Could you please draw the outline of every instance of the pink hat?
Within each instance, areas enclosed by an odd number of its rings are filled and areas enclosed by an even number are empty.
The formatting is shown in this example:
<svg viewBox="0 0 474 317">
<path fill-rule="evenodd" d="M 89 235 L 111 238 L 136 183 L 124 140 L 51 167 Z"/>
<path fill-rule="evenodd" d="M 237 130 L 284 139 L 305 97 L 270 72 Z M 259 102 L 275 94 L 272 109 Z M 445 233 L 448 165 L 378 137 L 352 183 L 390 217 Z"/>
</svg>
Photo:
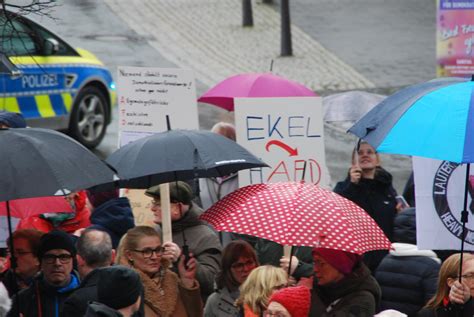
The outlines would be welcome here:
<svg viewBox="0 0 474 317">
<path fill-rule="evenodd" d="M 291 287 L 281 289 L 275 292 L 271 297 L 268 304 L 272 302 L 277 302 L 286 308 L 292 317 L 307 317 L 309 313 L 310 308 L 311 296 L 310 291 L 307 287 L 301 286 Z"/>
<path fill-rule="evenodd" d="M 316 254 L 320 256 L 333 267 L 340 272 L 345 275 L 347 275 L 351 273 L 356 263 L 360 261 L 361 257 L 360 255 L 344 251 L 324 248 L 313 248 L 313 258 Z"/>
</svg>

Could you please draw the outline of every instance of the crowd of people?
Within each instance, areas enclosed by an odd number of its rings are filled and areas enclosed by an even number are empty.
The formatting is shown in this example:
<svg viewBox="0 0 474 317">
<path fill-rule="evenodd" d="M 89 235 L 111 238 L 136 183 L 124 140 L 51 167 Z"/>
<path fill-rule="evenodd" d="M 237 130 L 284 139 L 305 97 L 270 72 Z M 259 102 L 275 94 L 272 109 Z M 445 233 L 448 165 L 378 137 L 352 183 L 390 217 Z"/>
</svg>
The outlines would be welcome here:
<svg viewBox="0 0 474 317">
<path fill-rule="evenodd" d="M 283 247 L 271 241 L 231 233 L 219 234 L 198 218 L 202 211 L 237 188 L 236 175 L 200 181 L 200 196 L 188 183 L 180 181 L 170 183 L 170 207 L 172 226 L 172 241 L 163 242 L 161 231 L 162 216 L 160 191 L 158 185 L 147 189 L 145 193 L 150 199 L 155 226 L 135 226 L 131 203 L 117 191 L 101 192 L 80 191 L 66 196 L 73 209 L 73 217 L 60 218 L 59 214 L 48 217 L 37 216 L 23 220 L 10 238 L 12 242 L 5 264 L 0 267 L 0 316 L 170 316 L 243 317 L 264 316 L 295 317 L 316 316 L 430 316 L 474 316 L 474 256 L 465 252 L 462 258 L 462 272 L 460 253 L 441 258 L 432 250 L 418 250 L 416 243 L 416 211 L 414 207 L 405 209 L 397 202 L 391 174 L 382 168 L 380 158 L 372 146 L 362 141 L 353 154 L 347 178 L 336 185 L 334 191 L 356 203 L 372 217 L 392 243 L 392 250 L 374 251 L 361 255 L 340 250 L 316 247 L 295 247 L 290 258 L 283 255 Z M 219 123 L 213 130 L 235 139 L 232 125 Z M 0 124 L 8 127 L 9 121 L 1 118 L 19 119 L 0 112 Z"/>
</svg>

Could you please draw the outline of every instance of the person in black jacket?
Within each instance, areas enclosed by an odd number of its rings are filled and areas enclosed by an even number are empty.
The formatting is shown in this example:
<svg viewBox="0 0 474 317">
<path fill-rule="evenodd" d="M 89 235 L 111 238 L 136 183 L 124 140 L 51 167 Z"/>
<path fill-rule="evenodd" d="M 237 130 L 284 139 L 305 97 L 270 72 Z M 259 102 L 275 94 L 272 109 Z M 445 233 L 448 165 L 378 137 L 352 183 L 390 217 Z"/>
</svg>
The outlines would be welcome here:
<svg viewBox="0 0 474 317">
<path fill-rule="evenodd" d="M 73 241 L 68 234 L 62 231 L 52 231 L 42 236 L 40 244 L 38 255 L 41 264 L 41 274 L 35 278 L 31 285 L 16 295 L 13 299 L 12 308 L 8 315 L 10 317 L 26 316 L 31 317 L 41 316 L 58 317 L 64 302 L 69 295 L 76 290 L 79 285 L 79 278 L 73 270 L 73 259 L 76 253 Z"/>
<path fill-rule="evenodd" d="M 407 208 L 398 214 L 395 219 L 394 226 L 394 234 L 393 238 L 396 242 L 392 244 L 393 249 L 382 261 L 375 272 L 375 277 L 382 290 L 381 310 L 394 309 L 403 313 L 410 317 L 415 315 L 428 301 L 436 292 L 438 273 L 442 262 L 432 250 L 418 250 L 416 243 L 416 221 L 415 208 Z"/>
<path fill-rule="evenodd" d="M 81 317 L 85 315 L 88 305 L 88 301 L 97 301 L 97 290 L 98 278 L 101 268 L 110 266 L 113 261 L 113 255 L 112 244 L 110 236 L 105 232 L 93 229 L 86 229 L 79 238 L 76 243 L 77 249 L 77 255 L 78 269 L 82 279 L 80 286 L 72 295 L 67 298 L 63 305 L 62 316 L 75 317 L 73 316 Z"/>
<path fill-rule="evenodd" d="M 127 197 L 119 197 L 118 189 L 106 192 L 87 192 L 88 198 L 92 206 L 90 220 L 91 225 L 87 228 L 95 229 L 107 232 L 110 236 L 112 240 L 112 245 L 114 249 L 116 249 L 122 236 L 130 229 L 135 226 L 134 218 L 129 200 Z"/>
<path fill-rule="evenodd" d="M 398 209 L 402 208 L 396 202 L 397 193 L 392 185 L 392 175 L 380 166 L 380 158 L 373 147 L 366 142 L 362 141 L 359 148 L 358 153 L 353 152 L 352 161 L 352 165 L 349 170 L 349 174 L 345 180 L 336 184 L 333 191 L 354 202 L 366 211 L 376 222 L 391 242 L 393 238 L 393 221 Z M 364 254 L 364 261 L 373 273 L 382 259 L 387 253 L 387 251 L 375 251 Z"/>
</svg>

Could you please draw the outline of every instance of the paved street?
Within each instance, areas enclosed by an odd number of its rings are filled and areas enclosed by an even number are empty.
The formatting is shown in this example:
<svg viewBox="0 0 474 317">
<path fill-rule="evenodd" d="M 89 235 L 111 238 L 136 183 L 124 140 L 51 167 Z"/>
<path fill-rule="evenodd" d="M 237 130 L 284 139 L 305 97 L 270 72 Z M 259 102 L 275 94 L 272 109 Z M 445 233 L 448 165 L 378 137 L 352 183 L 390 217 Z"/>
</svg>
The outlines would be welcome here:
<svg viewBox="0 0 474 317">
<path fill-rule="evenodd" d="M 268 5 L 253 1 L 255 27 L 251 28 L 241 28 L 241 1 L 231 0 L 105 0 L 101 1 L 87 0 L 81 1 L 63 0 L 56 10 L 57 21 L 42 21 L 74 45 L 86 48 L 98 55 L 115 75 L 117 65 L 192 68 L 195 72 L 199 95 L 212 85 L 226 77 L 235 73 L 268 71 L 273 58 L 275 73 L 302 83 L 323 95 L 338 91 L 358 89 L 388 94 L 403 86 L 435 77 L 435 0 L 397 0 L 291 0 L 292 30 L 294 57 L 279 57 L 280 41 L 278 2 Z M 327 125 L 326 134 L 326 154 L 333 182 L 343 178 L 347 171 L 350 152 L 355 140 L 351 137 Z M 410 164 L 407 158 L 395 156 L 384 156 L 383 165 L 394 174 L 397 189 L 401 189 L 406 178 Z M 231 114 L 209 105 L 199 105 L 200 126 L 206 130 L 215 122 L 225 118 L 231 119 Z M 113 122 L 105 142 L 98 147 L 98 154 L 104 156 L 112 152 L 117 143 L 117 126 Z"/>
</svg>

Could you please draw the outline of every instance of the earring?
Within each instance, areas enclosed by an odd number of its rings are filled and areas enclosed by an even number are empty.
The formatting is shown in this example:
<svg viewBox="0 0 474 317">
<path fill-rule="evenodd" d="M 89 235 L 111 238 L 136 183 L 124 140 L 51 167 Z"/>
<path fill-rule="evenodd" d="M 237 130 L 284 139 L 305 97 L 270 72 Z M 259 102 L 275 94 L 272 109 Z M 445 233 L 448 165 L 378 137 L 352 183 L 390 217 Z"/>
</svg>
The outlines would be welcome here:
<svg viewBox="0 0 474 317">
<path fill-rule="evenodd" d="M 133 259 L 129 259 L 128 262 L 131 267 L 134 267 L 134 260 Z"/>
</svg>

